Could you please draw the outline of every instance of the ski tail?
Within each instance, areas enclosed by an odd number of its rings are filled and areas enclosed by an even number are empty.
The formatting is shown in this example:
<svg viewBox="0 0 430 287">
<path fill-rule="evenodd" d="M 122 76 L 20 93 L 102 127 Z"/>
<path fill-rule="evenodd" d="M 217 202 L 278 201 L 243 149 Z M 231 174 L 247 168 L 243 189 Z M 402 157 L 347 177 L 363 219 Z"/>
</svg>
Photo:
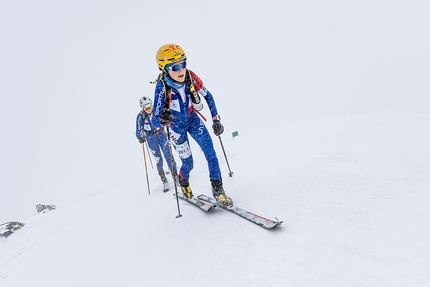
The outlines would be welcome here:
<svg viewBox="0 0 430 287">
<path fill-rule="evenodd" d="M 185 197 L 181 192 L 178 192 L 178 198 L 180 198 L 182 200 L 192 204 L 193 205 L 206 212 L 207 212 L 214 209 L 217 205 L 213 203 L 208 202 L 195 197 L 189 198 Z"/>
</svg>

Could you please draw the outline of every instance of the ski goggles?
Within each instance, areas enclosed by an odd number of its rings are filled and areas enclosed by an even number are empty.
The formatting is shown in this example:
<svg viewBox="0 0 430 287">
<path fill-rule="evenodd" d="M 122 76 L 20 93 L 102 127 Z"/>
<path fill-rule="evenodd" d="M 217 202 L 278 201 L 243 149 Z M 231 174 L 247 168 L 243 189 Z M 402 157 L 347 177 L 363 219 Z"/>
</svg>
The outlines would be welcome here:
<svg viewBox="0 0 430 287">
<path fill-rule="evenodd" d="M 177 72 L 181 69 L 185 69 L 186 67 L 186 61 L 182 61 L 184 62 L 181 62 L 177 64 L 173 65 L 168 68 L 169 69 L 175 72 Z"/>
<path fill-rule="evenodd" d="M 151 106 L 153 105 L 144 107 L 144 110 L 147 112 L 153 111 L 152 110 L 153 107 Z"/>
</svg>

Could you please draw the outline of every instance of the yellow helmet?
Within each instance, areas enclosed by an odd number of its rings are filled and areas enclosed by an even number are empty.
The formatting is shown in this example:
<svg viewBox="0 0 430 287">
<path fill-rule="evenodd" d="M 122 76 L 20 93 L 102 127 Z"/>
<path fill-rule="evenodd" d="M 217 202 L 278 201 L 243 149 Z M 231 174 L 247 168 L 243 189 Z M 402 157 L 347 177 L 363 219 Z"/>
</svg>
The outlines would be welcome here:
<svg viewBox="0 0 430 287">
<path fill-rule="evenodd" d="M 166 65 L 177 62 L 181 60 L 186 60 L 186 56 L 185 53 L 182 48 L 178 45 L 170 43 L 171 44 L 166 44 L 160 47 L 157 52 L 156 56 L 156 60 L 159 68 L 160 70 L 164 70 L 166 66 Z"/>
</svg>

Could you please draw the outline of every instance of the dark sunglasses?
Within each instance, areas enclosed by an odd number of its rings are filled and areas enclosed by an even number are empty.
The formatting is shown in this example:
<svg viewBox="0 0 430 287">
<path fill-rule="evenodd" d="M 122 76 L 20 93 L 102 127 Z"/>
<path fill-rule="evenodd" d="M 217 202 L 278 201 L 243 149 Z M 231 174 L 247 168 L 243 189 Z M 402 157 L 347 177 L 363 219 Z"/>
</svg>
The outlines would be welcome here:
<svg viewBox="0 0 430 287">
<path fill-rule="evenodd" d="M 181 68 L 184 69 L 186 68 L 186 63 L 185 61 L 181 63 L 179 63 L 174 65 L 169 68 L 170 69 L 175 72 L 178 72 Z"/>
</svg>

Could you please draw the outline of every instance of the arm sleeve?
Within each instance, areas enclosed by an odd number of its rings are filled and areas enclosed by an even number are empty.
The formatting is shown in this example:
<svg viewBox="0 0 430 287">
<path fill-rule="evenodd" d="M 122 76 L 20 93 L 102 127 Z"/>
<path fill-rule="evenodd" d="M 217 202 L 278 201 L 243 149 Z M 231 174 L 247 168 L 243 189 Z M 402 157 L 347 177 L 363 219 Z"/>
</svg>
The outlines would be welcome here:
<svg viewBox="0 0 430 287">
<path fill-rule="evenodd" d="M 140 139 L 140 134 L 143 129 L 143 118 L 141 114 L 140 113 L 137 115 L 136 122 L 136 135 L 137 139 Z"/>
<path fill-rule="evenodd" d="M 211 93 L 203 86 L 201 90 L 199 90 L 199 93 L 203 96 L 207 103 L 212 117 L 214 117 L 218 115 L 218 114 L 215 102 L 213 97 Z"/>
<path fill-rule="evenodd" d="M 164 108 L 164 99 L 165 97 L 164 84 L 159 80 L 156 85 L 154 97 L 153 111 L 152 124 L 153 124 L 155 128 L 163 128 L 160 123 L 160 118 L 159 118 Z"/>
<path fill-rule="evenodd" d="M 200 95 L 203 96 L 208 105 L 212 118 L 213 117 L 218 115 L 217 108 L 213 97 L 211 93 L 206 88 L 202 81 L 195 73 L 190 70 L 190 73 L 193 78 L 194 84 L 194 86 Z"/>
</svg>

